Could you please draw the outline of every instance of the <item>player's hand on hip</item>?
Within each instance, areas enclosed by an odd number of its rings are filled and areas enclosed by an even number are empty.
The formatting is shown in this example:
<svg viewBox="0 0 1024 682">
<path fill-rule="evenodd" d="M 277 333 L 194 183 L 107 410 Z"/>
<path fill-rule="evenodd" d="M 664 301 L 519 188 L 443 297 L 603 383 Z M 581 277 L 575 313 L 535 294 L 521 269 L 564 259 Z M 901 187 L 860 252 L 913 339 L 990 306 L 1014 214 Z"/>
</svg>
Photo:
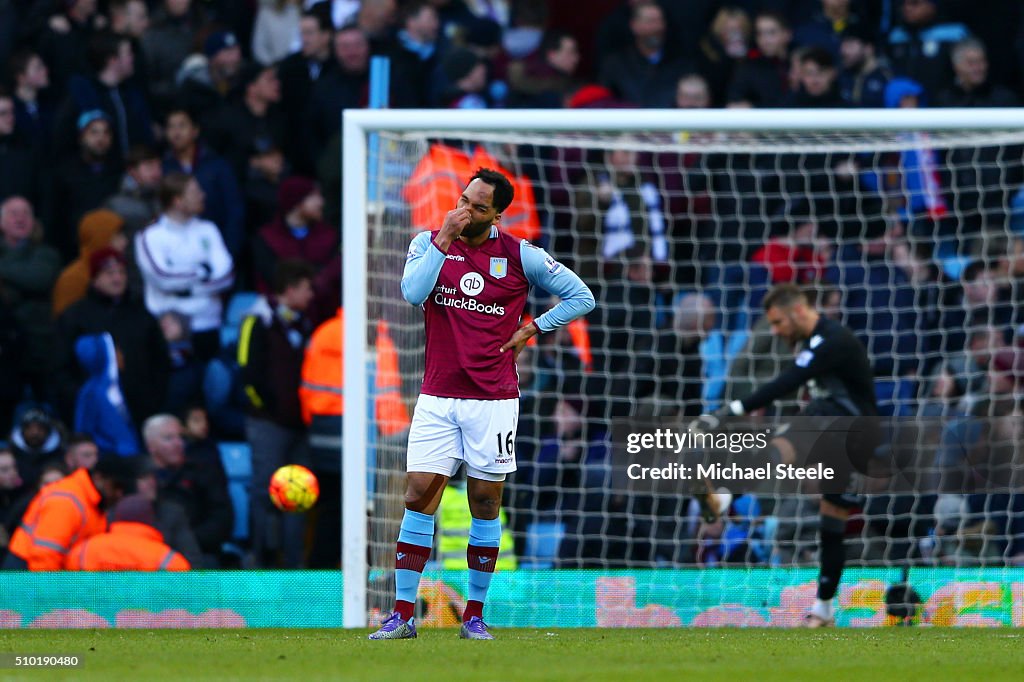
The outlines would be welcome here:
<svg viewBox="0 0 1024 682">
<path fill-rule="evenodd" d="M 511 339 L 500 348 L 500 352 L 503 353 L 507 350 L 514 349 L 516 358 L 530 339 L 538 333 L 537 327 L 533 323 L 529 323 L 516 330 Z"/>
</svg>

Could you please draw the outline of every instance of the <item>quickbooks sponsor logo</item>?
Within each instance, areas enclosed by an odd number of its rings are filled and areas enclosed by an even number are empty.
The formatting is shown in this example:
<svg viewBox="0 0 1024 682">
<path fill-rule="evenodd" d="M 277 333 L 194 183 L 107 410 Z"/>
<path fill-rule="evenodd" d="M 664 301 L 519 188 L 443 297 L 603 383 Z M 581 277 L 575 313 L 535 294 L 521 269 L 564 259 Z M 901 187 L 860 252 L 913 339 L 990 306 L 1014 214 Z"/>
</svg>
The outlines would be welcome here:
<svg viewBox="0 0 1024 682">
<path fill-rule="evenodd" d="M 489 304 L 485 304 L 471 298 L 454 298 L 446 296 L 442 293 L 435 293 L 434 302 L 439 305 L 455 308 L 472 312 L 476 312 L 498 316 L 505 316 L 505 307 L 493 303 Z"/>
</svg>

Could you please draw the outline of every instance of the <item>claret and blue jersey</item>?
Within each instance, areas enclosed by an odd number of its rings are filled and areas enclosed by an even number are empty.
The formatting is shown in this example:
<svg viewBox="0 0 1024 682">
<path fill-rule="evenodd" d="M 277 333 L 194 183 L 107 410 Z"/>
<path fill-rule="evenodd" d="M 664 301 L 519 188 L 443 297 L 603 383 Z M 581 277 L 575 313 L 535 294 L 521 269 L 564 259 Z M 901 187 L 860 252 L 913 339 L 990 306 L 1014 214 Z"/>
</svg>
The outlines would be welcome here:
<svg viewBox="0 0 1024 682">
<path fill-rule="evenodd" d="M 541 332 L 549 332 L 592 310 L 595 304 L 591 291 L 579 277 L 541 249 L 524 240 L 511 236 L 492 226 L 490 236 L 481 246 L 471 247 L 461 240 L 454 240 L 446 254 L 433 243 L 438 231 L 419 233 L 411 243 L 402 280 L 402 294 L 409 303 L 424 307 L 426 329 L 426 365 L 422 393 L 441 397 L 497 400 L 519 397 L 514 353 L 499 353 L 500 347 L 510 339 L 519 326 L 530 288 L 537 286 L 562 299 L 560 303 L 537 318 L 535 323 Z"/>
</svg>

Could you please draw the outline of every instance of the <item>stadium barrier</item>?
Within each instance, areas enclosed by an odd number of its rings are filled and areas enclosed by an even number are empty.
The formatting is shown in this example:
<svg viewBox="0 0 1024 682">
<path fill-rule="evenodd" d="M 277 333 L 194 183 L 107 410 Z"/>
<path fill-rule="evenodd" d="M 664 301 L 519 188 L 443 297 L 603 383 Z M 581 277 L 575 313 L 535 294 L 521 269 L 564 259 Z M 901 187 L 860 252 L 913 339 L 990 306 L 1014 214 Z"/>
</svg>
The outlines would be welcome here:
<svg viewBox="0 0 1024 682">
<path fill-rule="evenodd" d="M 334 571 L 250 571 L 171 574 L 135 573 L 0 573 L 0 590 L 5 596 L 0 612 L 0 628 L 333 628 L 342 626 L 342 574 Z M 509 571 L 495 574 L 487 622 L 499 627 L 797 627 L 814 599 L 816 571 L 812 569 L 723 568 L 713 572 L 690 569 L 633 570 Z M 910 571 L 909 582 L 922 601 L 915 623 L 922 626 L 1024 627 L 1024 568 L 923 568 Z M 895 624 L 886 614 L 885 592 L 902 578 L 899 569 L 849 569 L 839 593 L 838 626 L 875 627 Z M 465 570 L 426 571 L 420 591 L 426 607 L 420 626 L 455 627 L 464 606 Z"/>
</svg>

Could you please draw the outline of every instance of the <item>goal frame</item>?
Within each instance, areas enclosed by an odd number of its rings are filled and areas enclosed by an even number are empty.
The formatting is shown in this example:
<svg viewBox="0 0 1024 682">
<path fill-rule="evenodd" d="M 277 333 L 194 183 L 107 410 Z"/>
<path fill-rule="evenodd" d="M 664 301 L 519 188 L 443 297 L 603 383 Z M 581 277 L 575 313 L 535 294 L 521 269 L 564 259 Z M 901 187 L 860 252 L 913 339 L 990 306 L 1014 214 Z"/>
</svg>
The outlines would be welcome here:
<svg viewBox="0 0 1024 682">
<path fill-rule="evenodd" d="M 343 113 L 342 195 L 343 299 L 345 317 L 343 370 L 344 378 L 343 453 L 365 453 L 367 445 L 368 397 L 367 301 L 366 296 L 368 241 L 368 138 L 371 133 L 436 131 L 487 132 L 516 130 L 535 133 L 586 132 L 842 132 L 979 131 L 1024 128 L 1024 108 L 994 109 L 771 109 L 646 110 L 642 109 L 579 110 L 348 110 Z M 343 627 L 366 628 L 368 579 L 367 548 L 367 472 L 365 455 L 344 457 L 341 453 L 343 510 L 342 547 L 343 585 Z"/>
</svg>

